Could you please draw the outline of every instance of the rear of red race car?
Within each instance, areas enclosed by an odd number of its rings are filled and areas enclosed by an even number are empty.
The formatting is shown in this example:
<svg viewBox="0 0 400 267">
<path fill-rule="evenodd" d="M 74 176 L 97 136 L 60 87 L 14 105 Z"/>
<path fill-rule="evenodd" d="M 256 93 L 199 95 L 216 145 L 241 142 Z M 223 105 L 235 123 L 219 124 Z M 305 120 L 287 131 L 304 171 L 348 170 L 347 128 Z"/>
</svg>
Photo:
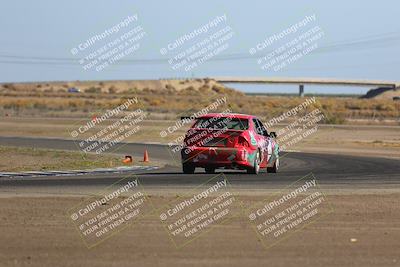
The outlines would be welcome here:
<svg viewBox="0 0 400 267">
<path fill-rule="evenodd" d="M 259 138 L 253 129 L 253 116 L 240 114 L 223 114 L 217 113 L 215 114 L 208 114 L 198 118 L 186 135 L 184 141 L 184 145 L 181 151 L 183 171 L 185 173 L 194 173 L 196 167 L 205 168 L 206 173 L 214 173 L 216 169 L 220 168 L 231 169 L 241 169 L 249 171 L 247 172 L 257 174 L 260 168 L 267 167 L 268 164 L 266 154 L 268 154 L 268 141 L 263 138 Z"/>
</svg>

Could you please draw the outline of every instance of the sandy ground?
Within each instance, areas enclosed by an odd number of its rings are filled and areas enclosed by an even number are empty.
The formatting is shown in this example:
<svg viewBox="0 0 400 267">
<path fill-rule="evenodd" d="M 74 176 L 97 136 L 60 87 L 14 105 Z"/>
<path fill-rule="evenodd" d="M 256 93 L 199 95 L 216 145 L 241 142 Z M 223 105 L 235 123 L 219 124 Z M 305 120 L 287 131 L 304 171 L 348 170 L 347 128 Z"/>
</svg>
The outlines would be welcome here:
<svg viewBox="0 0 400 267">
<path fill-rule="evenodd" d="M 182 248 L 177 249 L 170 240 L 158 217 L 154 213 L 140 220 L 90 250 L 83 243 L 66 214 L 66 210 L 82 201 L 84 197 L 12 197 L 4 195 L 0 198 L 1 203 L 0 210 L 1 221 L 0 266 L 7 266 L 265 266 L 399 266 L 400 213 L 396 211 L 399 205 L 400 192 L 383 194 L 377 191 L 372 194 L 328 194 L 327 199 L 333 208 L 333 212 L 300 230 L 276 245 L 267 249 L 261 244 L 246 217 L 242 216 L 215 228 Z M 244 194 L 240 197 L 246 205 L 255 203 L 261 198 Z M 173 199 L 169 197 L 152 196 L 155 207 Z"/>
</svg>

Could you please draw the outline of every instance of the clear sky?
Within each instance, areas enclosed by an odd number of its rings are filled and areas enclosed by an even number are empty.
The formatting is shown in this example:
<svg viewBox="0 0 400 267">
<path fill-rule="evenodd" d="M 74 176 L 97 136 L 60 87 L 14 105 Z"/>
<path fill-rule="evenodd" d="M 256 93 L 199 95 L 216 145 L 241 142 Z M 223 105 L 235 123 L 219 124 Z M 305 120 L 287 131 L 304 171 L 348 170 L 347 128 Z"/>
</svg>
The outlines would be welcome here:
<svg viewBox="0 0 400 267">
<path fill-rule="evenodd" d="M 399 17 L 400 1 L 350 0 L 328 1 L 295 1 L 291 0 L 271 1 L 234 1 L 230 0 L 174 1 L 137 1 L 73 0 L 65 1 L 43 0 L 3 0 L 1 3 L 0 82 L 72 80 L 149 79 L 176 77 L 233 76 L 325 77 L 340 78 L 399 80 L 400 28 Z M 124 58 L 128 62 L 113 65 L 99 72 L 94 70 L 83 70 L 78 61 L 80 57 L 70 53 L 71 49 L 96 34 L 103 32 L 127 17 L 138 14 L 138 23 L 142 26 L 147 35 L 140 41 L 140 49 Z M 266 38 L 283 30 L 313 14 L 317 15 L 314 24 L 324 30 L 324 36 L 318 42 L 319 48 L 278 72 L 262 70 L 256 63 L 256 58 L 250 56 L 249 49 Z M 213 60 L 208 61 L 189 72 L 174 69 L 165 61 L 169 58 L 162 55 L 160 49 L 184 34 L 190 32 L 213 19 L 226 14 L 226 24 L 232 28 L 235 34 L 229 41 L 229 47 Z M 317 89 L 324 92 L 342 92 L 337 88 Z M 360 92 L 360 88 L 350 92 Z M 263 90 L 258 87 L 245 87 Z"/>
</svg>

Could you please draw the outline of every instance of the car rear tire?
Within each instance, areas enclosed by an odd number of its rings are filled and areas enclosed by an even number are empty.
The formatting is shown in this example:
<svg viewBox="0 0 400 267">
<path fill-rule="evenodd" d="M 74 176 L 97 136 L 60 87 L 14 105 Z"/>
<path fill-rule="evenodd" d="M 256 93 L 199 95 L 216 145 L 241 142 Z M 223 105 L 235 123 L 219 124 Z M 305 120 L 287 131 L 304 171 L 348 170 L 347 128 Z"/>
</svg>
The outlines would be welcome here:
<svg viewBox="0 0 400 267">
<path fill-rule="evenodd" d="M 194 166 L 191 164 L 187 163 L 183 163 L 182 165 L 182 169 L 184 174 L 193 174 L 195 171 L 195 166 Z"/>
<path fill-rule="evenodd" d="M 267 167 L 267 172 L 270 173 L 277 173 L 277 172 L 279 168 L 279 158 L 277 158 L 274 163 L 273 167 Z"/>
<path fill-rule="evenodd" d="M 208 174 L 214 174 L 215 172 L 215 168 L 211 167 L 205 167 L 205 172 Z"/>
<path fill-rule="evenodd" d="M 247 168 L 247 173 L 251 174 L 255 174 L 257 175 L 259 173 L 260 169 L 260 152 L 258 149 L 256 155 L 254 159 L 253 167 L 252 167 L 248 169 Z"/>
</svg>

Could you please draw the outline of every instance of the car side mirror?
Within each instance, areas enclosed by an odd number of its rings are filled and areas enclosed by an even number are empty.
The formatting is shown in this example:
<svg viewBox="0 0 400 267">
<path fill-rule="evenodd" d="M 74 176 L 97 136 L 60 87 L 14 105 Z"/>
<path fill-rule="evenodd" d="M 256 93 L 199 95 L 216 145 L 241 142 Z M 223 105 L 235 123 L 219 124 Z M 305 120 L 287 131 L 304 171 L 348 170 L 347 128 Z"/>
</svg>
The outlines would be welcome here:
<svg viewBox="0 0 400 267">
<path fill-rule="evenodd" d="M 276 138 L 277 136 L 276 132 L 270 132 L 269 136 L 272 138 Z"/>
</svg>

